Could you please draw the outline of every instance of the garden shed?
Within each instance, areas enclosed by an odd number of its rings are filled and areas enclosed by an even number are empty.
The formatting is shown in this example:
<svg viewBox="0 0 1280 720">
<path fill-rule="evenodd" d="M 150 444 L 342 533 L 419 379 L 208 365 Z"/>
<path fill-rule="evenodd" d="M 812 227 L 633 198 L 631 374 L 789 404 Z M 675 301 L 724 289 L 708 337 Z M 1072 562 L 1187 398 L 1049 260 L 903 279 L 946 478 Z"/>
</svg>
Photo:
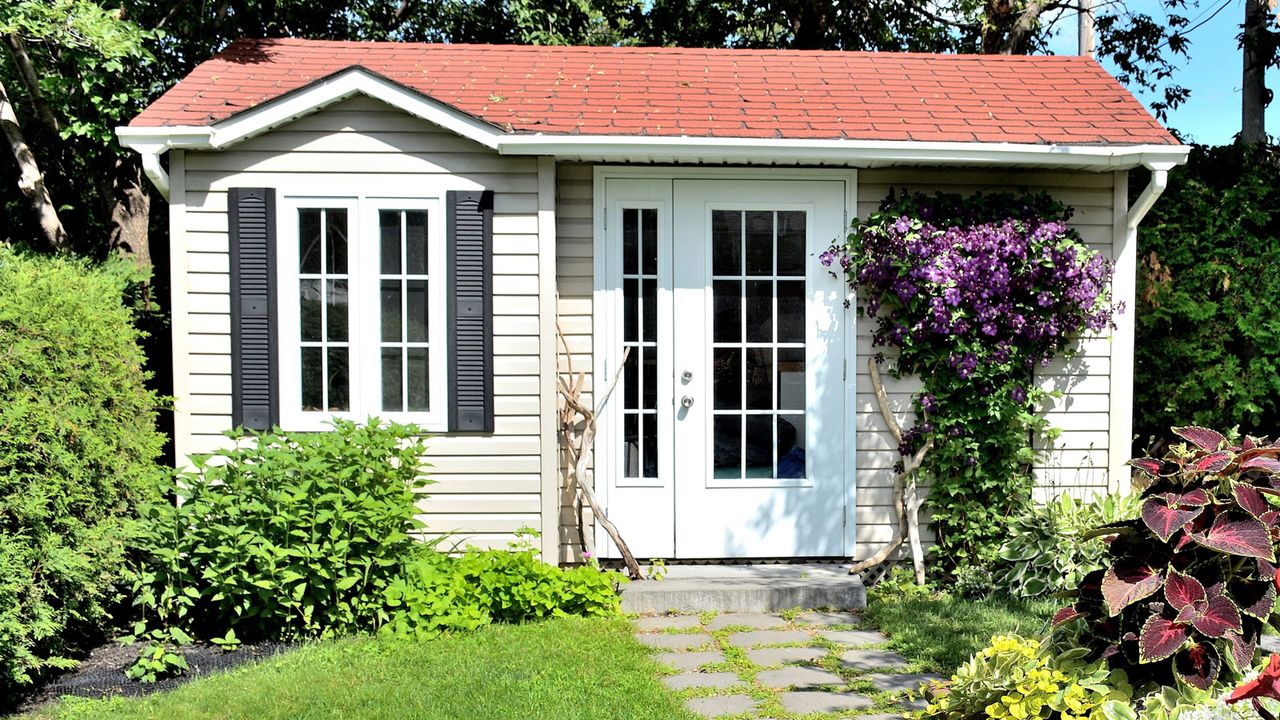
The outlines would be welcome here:
<svg viewBox="0 0 1280 720">
<path fill-rule="evenodd" d="M 431 433 L 432 495 L 422 503 L 428 528 L 501 547 L 523 526 L 540 531 L 547 560 L 579 560 L 585 541 L 613 553 L 566 488 L 557 438 L 557 375 L 573 368 L 597 391 L 620 375 L 618 391 L 601 418 L 593 478 L 600 499 L 638 556 L 686 559 L 868 557 L 894 533 L 892 482 L 899 448 L 883 423 L 867 375 L 871 328 L 848 287 L 817 258 L 893 190 L 1042 190 L 1071 207 L 1082 239 L 1115 261 L 1114 298 L 1133 308 L 1137 226 L 1187 152 L 1101 65 L 1088 57 L 1027 57 L 615 47 L 521 47 L 244 39 L 200 66 L 117 133 L 169 201 L 176 448 L 180 459 L 220 447 L 232 426 L 322 431 L 326 419 L 376 416 L 417 423 Z M 1035 469 L 1042 491 L 1100 492 L 1127 487 L 1132 418 L 1134 318 L 1126 311 L 1111 332 L 1083 337 L 1078 356 L 1037 370 L 1040 385 L 1064 391 L 1045 412 L 1061 432 Z M 906 414 L 918 385 L 905 379 L 888 384 L 890 405 Z M 1130 196 L 1129 171 L 1148 169 L 1150 182 Z"/>
</svg>

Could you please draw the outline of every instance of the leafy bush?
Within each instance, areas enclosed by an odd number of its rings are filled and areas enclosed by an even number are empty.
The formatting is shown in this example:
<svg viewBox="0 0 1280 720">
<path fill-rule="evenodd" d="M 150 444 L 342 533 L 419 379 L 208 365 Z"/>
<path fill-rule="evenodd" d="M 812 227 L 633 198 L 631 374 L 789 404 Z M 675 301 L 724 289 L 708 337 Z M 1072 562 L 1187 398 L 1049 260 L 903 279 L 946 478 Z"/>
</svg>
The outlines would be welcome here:
<svg viewBox="0 0 1280 720">
<path fill-rule="evenodd" d="M 993 636 L 990 646 L 978 652 L 954 674 L 947 685 L 917 717 L 944 720 L 966 720 L 983 717 L 997 719 L 1053 718 L 1064 720 L 1133 720 L 1137 717 L 1130 703 L 1132 689 L 1123 671 L 1109 669 L 1103 660 L 1086 661 L 1083 649 L 1056 654 L 1048 644 L 1014 635 Z"/>
<path fill-rule="evenodd" d="M 1059 637 L 1126 671 L 1135 684 L 1185 685 L 1204 690 L 1226 683 L 1237 683 L 1252 666 L 1263 626 L 1272 615 L 1277 591 L 1276 545 L 1280 535 L 1280 514 L 1267 497 L 1280 493 L 1280 443 L 1269 445 L 1262 439 L 1247 437 L 1235 444 L 1211 429 L 1184 426 L 1173 431 L 1191 444 L 1177 444 L 1162 458 L 1140 458 L 1130 462 L 1151 481 L 1142 494 L 1141 519 L 1117 522 L 1098 531 L 1110 537 L 1107 568 L 1089 573 L 1082 581 L 1074 603 L 1054 617 Z"/>
<path fill-rule="evenodd" d="M 999 552 L 999 559 L 994 576 L 995 585 L 1015 597 L 1038 597 L 1078 587 L 1086 574 L 1105 565 L 1106 548 L 1103 544 L 1083 539 L 1087 533 L 1100 526 L 1138 517 L 1138 495 L 1108 494 L 1084 503 L 1064 493 L 1055 501 L 1031 507 L 1010 522 L 1007 539 Z"/>
<path fill-rule="evenodd" d="M 425 549 L 406 569 L 405 575 L 391 584 L 384 593 L 384 601 L 390 616 L 382 631 L 393 635 L 423 639 L 449 630 L 469 630 L 494 622 L 516 622 L 569 615 L 600 616 L 615 614 L 620 606 L 614 583 L 622 579 L 621 575 L 604 573 L 594 567 L 559 568 L 542 562 L 528 543 L 516 542 L 507 550 L 484 550 L 469 548 L 457 557 Z"/>
<path fill-rule="evenodd" d="M 1168 428 L 1177 421 L 1212 427 L 1240 427 L 1244 433 L 1269 434 L 1280 424 L 1280 321 L 1273 309 L 1280 304 L 1280 242 L 1280 168 L 1276 148 L 1194 147 L 1187 165 L 1171 171 L 1169 186 L 1138 231 L 1140 263 L 1136 312 L 1135 430 L 1140 442 L 1167 437 Z"/>
<path fill-rule="evenodd" d="M 158 503 L 146 507 L 137 600 L 155 625 L 184 627 L 199 637 L 213 637 L 233 628 L 241 638 L 312 638 L 374 628 L 381 618 L 381 597 L 417 548 L 409 533 L 420 528 L 415 501 L 428 482 L 422 476 L 424 447 L 416 427 L 372 421 L 363 426 L 347 421 L 334 421 L 333 432 L 232 434 L 238 445 L 198 461 L 194 470 L 178 475 L 177 503 Z"/>
<path fill-rule="evenodd" d="M 997 588 L 993 575 L 988 568 L 976 565 L 965 565 L 955 568 L 951 585 L 952 591 L 961 598 L 970 599 L 980 599 L 990 596 Z"/>
<path fill-rule="evenodd" d="M 0 622 L 0 687 L 28 684 L 44 671 L 73 664 L 70 658 L 96 640 L 109 606 L 116 600 L 126 539 L 130 536 L 135 504 L 149 497 L 155 485 L 163 439 L 155 427 L 158 398 L 144 386 L 146 376 L 132 315 L 121 300 L 138 271 L 118 260 L 97 266 L 78 260 L 21 255 L 0 244 Z"/>
<path fill-rule="evenodd" d="M 1076 335 L 1086 330 L 1101 331 L 1110 326 L 1113 309 L 1109 287 L 1113 264 L 1088 246 L 1067 223 L 1072 212 L 1045 194 L 891 195 L 868 220 L 856 220 L 847 242 L 835 245 L 819 259 L 842 274 L 866 299 L 866 313 L 876 320 L 873 345 L 897 349 L 895 375 L 916 375 L 925 387 L 913 402 L 918 423 L 906 433 L 900 452 L 906 457 L 931 444 L 922 470 L 931 482 L 929 505 L 937 535 L 936 556 L 948 566 L 991 562 L 1003 538 L 1007 518 L 1021 511 L 1031 497 L 1034 436 L 1056 434 L 1034 410 L 1047 393 L 1033 382 L 1034 369 L 1071 350 Z"/>
</svg>

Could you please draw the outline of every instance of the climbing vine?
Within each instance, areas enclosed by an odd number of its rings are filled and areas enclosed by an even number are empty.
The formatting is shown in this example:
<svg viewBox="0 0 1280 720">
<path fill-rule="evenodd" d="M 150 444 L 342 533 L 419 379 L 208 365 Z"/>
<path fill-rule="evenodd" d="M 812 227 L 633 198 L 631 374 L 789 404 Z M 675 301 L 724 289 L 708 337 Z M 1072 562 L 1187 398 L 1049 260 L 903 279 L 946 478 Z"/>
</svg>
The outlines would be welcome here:
<svg viewBox="0 0 1280 720">
<path fill-rule="evenodd" d="M 1073 350 L 1076 336 L 1086 330 L 1101 332 L 1112 326 L 1111 263 L 1091 248 L 1067 224 L 1071 211 L 1045 194 L 902 194 L 891 194 L 871 218 L 855 221 L 848 238 L 821 255 L 821 262 L 859 291 L 865 314 L 874 320 L 873 345 L 897 350 L 893 376 L 916 376 L 924 387 L 912 398 L 917 423 L 904 433 L 899 451 L 904 458 L 933 443 L 920 472 L 930 485 L 928 503 L 937 536 L 936 551 L 945 567 L 993 561 L 1009 516 L 1029 502 L 1033 487 L 1034 437 L 1055 438 L 1058 432 L 1036 410 L 1051 392 L 1034 382 L 1034 370 Z"/>
</svg>

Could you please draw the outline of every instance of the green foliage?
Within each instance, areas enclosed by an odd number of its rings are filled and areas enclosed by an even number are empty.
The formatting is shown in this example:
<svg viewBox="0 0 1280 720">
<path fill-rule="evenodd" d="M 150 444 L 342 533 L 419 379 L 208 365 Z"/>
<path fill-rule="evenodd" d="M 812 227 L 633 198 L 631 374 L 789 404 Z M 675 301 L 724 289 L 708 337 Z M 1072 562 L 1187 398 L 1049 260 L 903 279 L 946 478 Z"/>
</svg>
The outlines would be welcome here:
<svg viewBox="0 0 1280 720">
<path fill-rule="evenodd" d="M 371 629 L 381 620 L 381 597 L 418 546 L 409 533 L 420 528 L 415 501 L 428 482 L 422 476 L 423 445 L 417 428 L 373 420 L 366 425 L 335 420 L 332 432 L 233 434 L 238 446 L 199 460 L 194 470 L 178 475 L 177 503 L 156 503 L 145 508 L 145 532 L 139 544 L 141 566 L 136 585 L 137 601 L 149 619 L 160 627 L 184 627 L 199 637 L 210 637 L 233 629 L 244 638 L 312 638 Z"/>
<path fill-rule="evenodd" d="M 1004 537 L 1008 518 L 1021 512 L 1032 498 L 1035 437 L 1052 439 L 1058 433 L 1036 409 L 1050 393 L 1036 383 L 1033 371 L 1075 351 L 1077 337 L 1085 331 L 1102 332 L 1110 326 L 1113 309 L 1110 292 L 1111 263 L 1085 243 L 1068 222 L 1072 211 L 1045 194 L 906 194 L 889 195 L 869 218 L 855 220 L 849 237 L 821 255 L 819 261 L 844 277 L 865 302 L 859 309 L 875 321 L 872 345 L 894 349 L 894 376 L 914 375 L 924 388 L 912 401 L 917 423 L 905 432 L 898 450 L 905 459 L 923 453 L 921 472 L 930 483 L 928 503 L 938 540 L 933 552 L 944 567 L 991 563 Z"/>
<path fill-rule="evenodd" d="M 1137 495 L 1110 494 L 1096 497 L 1087 502 L 1077 500 L 1064 493 L 1056 501 L 1032 506 L 1010 522 L 1007 539 L 1000 549 L 994 575 L 996 586 L 1016 597 L 1040 597 L 1077 587 L 1086 574 L 1105 565 L 1106 548 L 1103 544 L 1085 539 L 1083 535 L 1100 526 L 1137 517 L 1139 504 Z"/>
<path fill-rule="evenodd" d="M 993 575 L 987 567 L 976 565 L 964 565 L 954 569 L 951 587 L 952 591 L 961 598 L 970 599 L 978 599 L 990 596 L 997 588 Z"/>
<path fill-rule="evenodd" d="M 146 683 L 152 683 L 166 677 L 181 675 L 191 669 L 180 649 L 191 644 L 193 639 L 179 627 L 155 628 L 147 631 L 145 622 L 140 622 L 134 630 L 139 634 L 123 638 L 123 642 L 140 642 L 144 643 L 134 664 L 125 673 L 129 679 Z"/>
<path fill-rule="evenodd" d="M 1168 428 L 1180 421 L 1210 427 L 1238 427 L 1243 433 L 1268 434 L 1280 425 L 1280 318 L 1273 310 L 1280 302 L 1280 242 L 1280 165 L 1275 148 L 1195 147 L 1187 165 L 1170 172 L 1170 185 L 1139 229 L 1140 266 L 1137 293 L 1134 420 L 1140 448 L 1150 439 L 1169 439 Z"/>
<path fill-rule="evenodd" d="M 992 637 L 990 646 L 979 651 L 953 675 L 945 693 L 938 696 L 916 717 L 921 719 L 956 720 L 983 717 L 999 720 L 1025 720 L 1029 718 L 1048 718 L 1064 720 L 1136 720 L 1137 715 L 1129 704 L 1134 694 L 1123 671 L 1109 669 L 1103 660 L 1085 662 L 1083 649 L 1056 654 L 1048 644 L 1014 635 Z"/>
<path fill-rule="evenodd" d="M 1173 446 L 1163 458 L 1139 458 L 1130 462 L 1145 476 L 1140 518 L 1100 527 L 1094 534 L 1108 537 L 1106 567 L 1087 574 L 1074 594 L 1074 603 L 1055 615 L 1056 635 L 1061 643 L 1080 647 L 1122 669 L 1138 686 L 1184 684 L 1204 691 L 1237 684 L 1252 667 L 1263 628 L 1272 620 L 1276 596 L 1276 548 L 1280 541 L 1280 515 L 1270 497 L 1280 493 L 1280 447 L 1250 436 L 1235 442 L 1212 430 L 1193 426 L 1173 429 L 1187 443 Z"/>
<path fill-rule="evenodd" d="M 155 463 L 164 441 L 155 428 L 157 397 L 143 386 L 146 376 L 130 311 L 120 302 L 136 271 L 118 260 L 99 266 L 76 260 L 20 255 L 0 244 L 0 620 L 0 688 L 29 683 L 47 669 L 71 665 L 70 656 L 89 645 L 107 619 L 106 611 L 115 598 L 126 540 L 131 536 L 135 504 L 150 497 L 159 473 Z"/>
<path fill-rule="evenodd" d="M 381 631 L 395 636 L 426 639 L 445 631 L 471 630 L 495 622 L 515 623 L 544 618 L 574 615 L 590 617 L 617 614 L 620 600 L 613 584 L 626 579 L 615 573 L 605 573 L 592 566 L 561 568 L 542 562 L 528 544 L 516 542 L 506 550 L 482 550 L 471 547 L 456 557 L 425 549 L 406 569 L 404 576 L 390 584 L 383 595 L 390 618 Z"/>
</svg>

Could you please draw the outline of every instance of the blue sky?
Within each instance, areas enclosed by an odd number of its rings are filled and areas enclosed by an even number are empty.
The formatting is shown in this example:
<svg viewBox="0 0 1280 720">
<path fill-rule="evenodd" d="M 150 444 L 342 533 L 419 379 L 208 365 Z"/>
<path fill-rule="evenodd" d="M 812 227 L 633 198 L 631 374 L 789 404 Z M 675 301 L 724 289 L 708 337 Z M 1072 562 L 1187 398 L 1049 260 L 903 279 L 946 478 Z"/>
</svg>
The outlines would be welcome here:
<svg viewBox="0 0 1280 720">
<path fill-rule="evenodd" d="M 1185 16 L 1204 20 L 1225 3 L 1223 10 L 1189 34 L 1190 44 L 1187 58 L 1178 58 L 1179 70 L 1174 80 L 1192 91 L 1190 99 L 1169 115 L 1165 124 L 1180 131 L 1191 141 L 1209 144 L 1228 144 L 1240 128 L 1241 53 L 1237 46 L 1237 37 L 1244 10 L 1244 0 L 1199 0 L 1199 7 L 1191 7 L 1195 0 L 1189 0 Z M 1054 51 L 1063 54 L 1076 52 L 1076 30 L 1074 18 L 1064 19 L 1053 45 Z M 1159 19 L 1167 15 L 1160 0 L 1128 0 L 1127 5 L 1133 12 L 1143 12 Z M 1268 108 L 1266 120 L 1268 133 L 1280 135 L 1280 99 Z M 1267 77 L 1268 88 L 1280 91 L 1280 70 L 1271 70 Z M 1155 99 L 1154 95 L 1138 93 L 1136 88 L 1129 88 L 1145 102 Z M 1100 9 L 1106 0 L 1095 0 Z M 1107 67 L 1115 75 L 1115 67 Z"/>
</svg>

